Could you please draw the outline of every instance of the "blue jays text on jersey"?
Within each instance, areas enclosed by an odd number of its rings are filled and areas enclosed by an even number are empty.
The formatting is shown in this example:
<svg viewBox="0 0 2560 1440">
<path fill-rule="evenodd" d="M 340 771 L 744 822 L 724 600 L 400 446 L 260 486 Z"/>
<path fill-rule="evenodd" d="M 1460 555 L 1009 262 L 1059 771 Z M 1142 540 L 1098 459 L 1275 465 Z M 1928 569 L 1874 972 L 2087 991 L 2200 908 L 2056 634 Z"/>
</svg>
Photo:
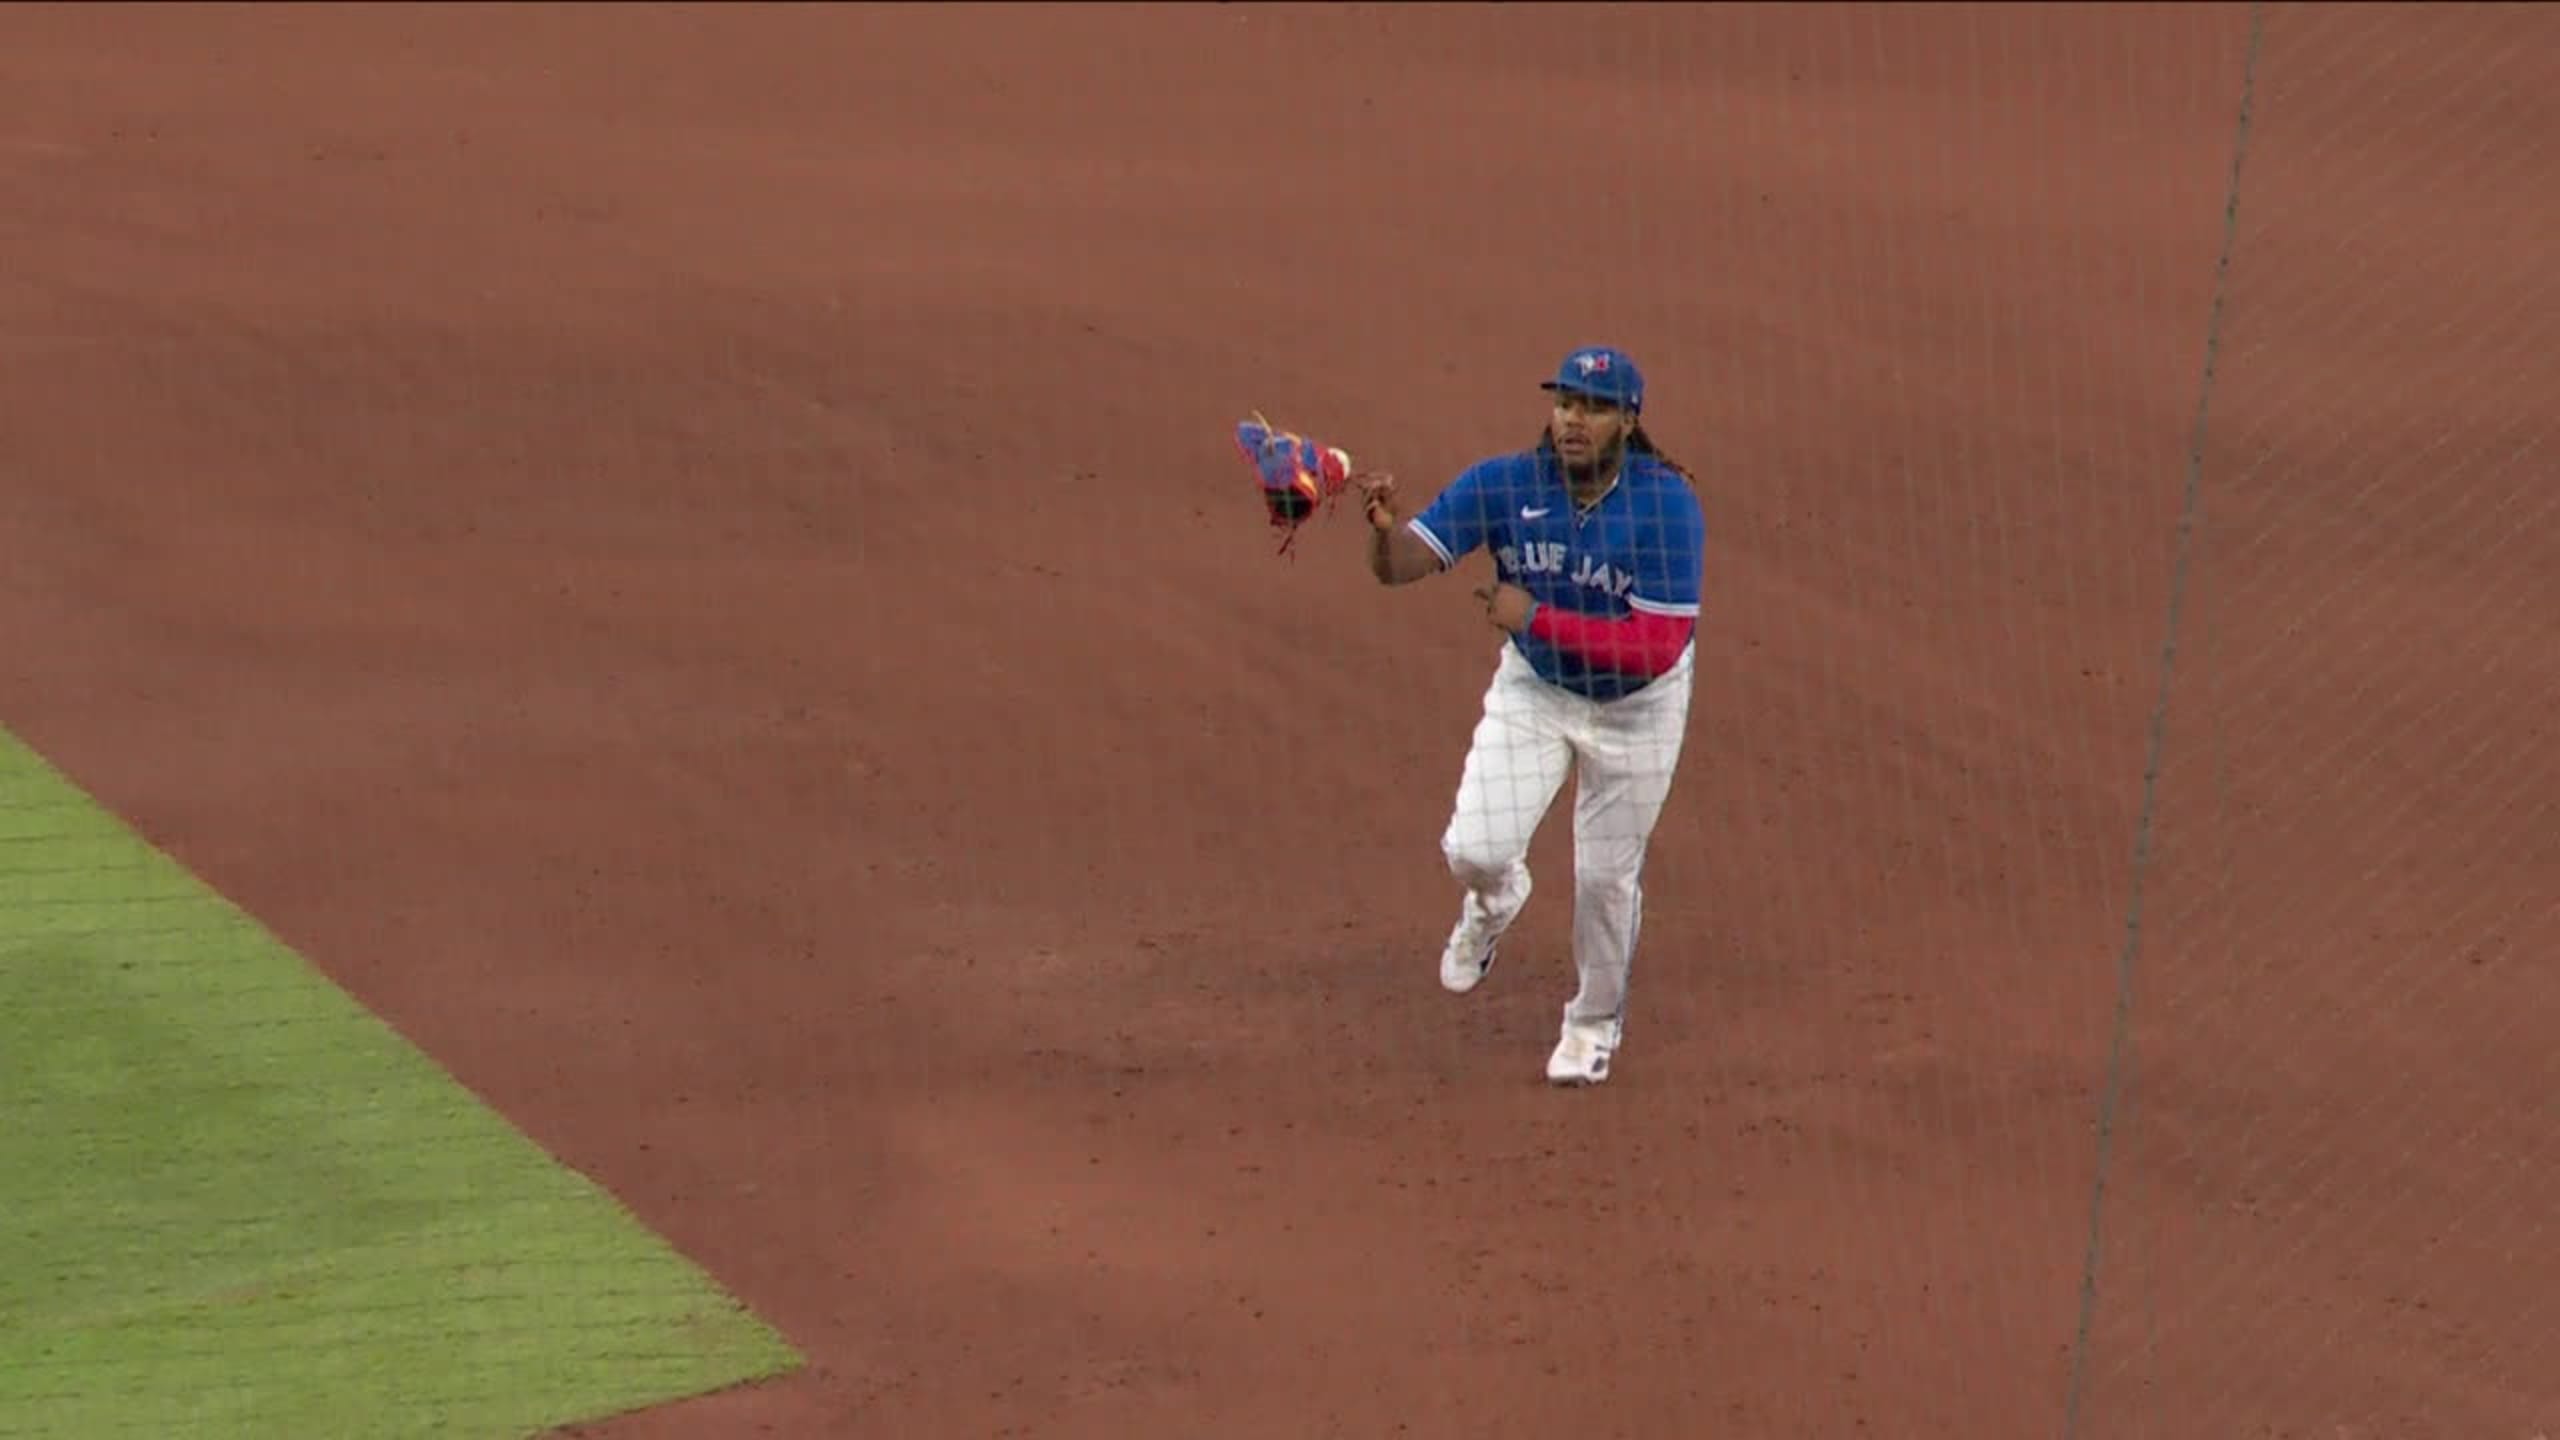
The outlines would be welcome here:
<svg viewBox="0 0 2560 1440">
<path fill-rule="evenodd" d="M 1521 587 L 1542 607 L 1614 621 L 1634 615 L 1687 619 L 1700 613 L 1705 525 L 1698 498 L 1684 476 L 1649 455 L 1628 453 L 1618 482 L 1586 510 L 1577 510 L 1557 457 L 1544 447 L 1482 460 L 1468 468 L 1408 525 L 1448 565 L 1481 547 L 1490 551 L 1501 580 Z M 1618 698 L 1648 684 L 1647 677 L 1597 665 L 1531 632 L 1512 638 L 1541 679 L 1594 699 Z"/>
</svg>

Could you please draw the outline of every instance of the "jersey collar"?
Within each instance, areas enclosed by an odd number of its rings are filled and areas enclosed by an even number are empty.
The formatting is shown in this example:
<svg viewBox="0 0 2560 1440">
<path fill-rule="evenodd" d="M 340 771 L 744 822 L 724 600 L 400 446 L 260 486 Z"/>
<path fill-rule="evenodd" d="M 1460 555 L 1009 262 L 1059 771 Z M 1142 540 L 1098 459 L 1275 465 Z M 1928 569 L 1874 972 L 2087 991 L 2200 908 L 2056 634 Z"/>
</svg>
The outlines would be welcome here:
<svg viewBox="0 0 2560 1440">
<path fill-rule="evenodd" d="M 1550 446 L 1540 446 L 1540 458 L 1545 478 L 1564 498 L 1568 512 L 1576 522 L 1587 520 L 1598 512 L 1607 501 L 1623 490 L 1629 473 L 1638 458 L 1631 452 L 1622 453 L 1619 465 L 1607 488 L 1586 503 L 1575 499 L 1570 483 L 1565 476 L 1561 462 Z"/>
<path fill-rule="evenodd" d="M 1622 457 L 1619 467 L 1605 488 L 1597 495 L 1586 501 L 1577 498 L 1568 479 L 1564 475 L 1560 462 L 1553 463 L 1550 480 L 1562 494 L 1571 514 L 1577 521 L 1586 520 L 1598 512 L 1610 499 L 1624 488 L 1630 463 L 1629 457 Z"/>
</svg>

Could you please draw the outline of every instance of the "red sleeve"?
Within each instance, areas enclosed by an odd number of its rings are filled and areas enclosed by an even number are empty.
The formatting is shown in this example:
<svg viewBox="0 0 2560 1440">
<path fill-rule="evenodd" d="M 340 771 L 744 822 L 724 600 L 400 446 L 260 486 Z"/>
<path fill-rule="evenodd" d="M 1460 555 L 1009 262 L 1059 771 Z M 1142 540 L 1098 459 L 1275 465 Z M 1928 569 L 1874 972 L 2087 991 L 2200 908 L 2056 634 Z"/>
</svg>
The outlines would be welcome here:
<svg viewBox="0 0 2560 1440">
<path fill-rule="evenodd" d="M 1653 677 L 1666 673 L 1682 654 L 1695 628 L 1695 617 L 1661 615 L 1638 612 L 1621 619 L 1576 614 L 1548 605 L 1539 605 L 1531 617 L 1528 632 L 1598 668 Z"/>
</svg>

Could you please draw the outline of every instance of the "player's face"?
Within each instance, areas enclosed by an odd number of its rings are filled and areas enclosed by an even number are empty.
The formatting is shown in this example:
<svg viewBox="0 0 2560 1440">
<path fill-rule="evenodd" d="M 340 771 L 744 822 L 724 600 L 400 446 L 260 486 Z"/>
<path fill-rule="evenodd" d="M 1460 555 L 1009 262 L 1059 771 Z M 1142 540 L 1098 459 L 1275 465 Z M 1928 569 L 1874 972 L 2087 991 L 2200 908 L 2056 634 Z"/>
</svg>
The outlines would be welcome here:
<svg viewBox="0 0 2560 1440">
<path fill-rule="evenodd" d="M 1588 465 L 1616 453 L 1630 427 L 1630 418 L 1623 408 L 1608 401 L 1561 391 L 1555 394 L 1550 426 L 1559 459 L 1569 466 Z"/>
</svg>

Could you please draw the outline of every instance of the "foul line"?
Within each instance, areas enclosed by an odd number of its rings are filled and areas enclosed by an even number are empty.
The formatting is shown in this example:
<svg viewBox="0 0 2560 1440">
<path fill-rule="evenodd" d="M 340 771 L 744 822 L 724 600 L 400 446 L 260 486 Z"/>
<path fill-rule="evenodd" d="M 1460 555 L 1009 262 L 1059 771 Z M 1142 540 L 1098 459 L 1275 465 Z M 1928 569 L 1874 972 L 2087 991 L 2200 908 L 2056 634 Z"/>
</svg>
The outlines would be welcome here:
<svg viewBox="0 0 2560 1440">
<path fill-rule="evenodd" d="M 2149 718 L 2141 804 L 2135 832 L 2124 937 L 2119 955 L 2110 1047 L 2097 1110 L 2094 1174 L 2062 1433 L 2065 1440 L 2078 1436 L 2096 1305 L 2104 1207 L 2119 1109 L 2125 1087 L 2134 981 L 2141 945 L 2143 886 L 2151 856 L 2166 723 L 2199 511 L 2210 398 L 2216 376 L 2229 270 L 2235 246 L 2242 171 L 2251 127 L 2263 29 L 2263 0 L 2253 0 L 2224 209 L 2223 231 L 2213 286 L 2175 546 L 2155 703 Z"/>
</svg>

